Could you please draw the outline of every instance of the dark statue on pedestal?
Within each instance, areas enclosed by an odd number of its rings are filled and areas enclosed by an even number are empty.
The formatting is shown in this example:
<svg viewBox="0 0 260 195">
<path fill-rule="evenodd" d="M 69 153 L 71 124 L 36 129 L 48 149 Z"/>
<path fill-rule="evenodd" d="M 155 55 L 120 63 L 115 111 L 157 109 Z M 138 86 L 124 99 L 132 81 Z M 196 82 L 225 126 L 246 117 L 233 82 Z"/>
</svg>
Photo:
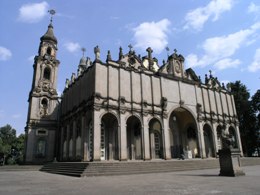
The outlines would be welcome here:
<svg viewBox="0 0 260 195">
<path fill-rule="evenodd" d="M 228 135 L 226 134 L 222 134 L 223 148 L 224 149 L 219 150 L 218 154 L 219 156 L 220 167 L 220 171 L 219 176 L 231 176 L 235 177 L 236 176 L 240 176 L 245 175 L 244 171 L 241 168 L 240 153 L 239 149 L 237 149 L 233 147 L 234 145 L 232 138 Z"/>
</svg>

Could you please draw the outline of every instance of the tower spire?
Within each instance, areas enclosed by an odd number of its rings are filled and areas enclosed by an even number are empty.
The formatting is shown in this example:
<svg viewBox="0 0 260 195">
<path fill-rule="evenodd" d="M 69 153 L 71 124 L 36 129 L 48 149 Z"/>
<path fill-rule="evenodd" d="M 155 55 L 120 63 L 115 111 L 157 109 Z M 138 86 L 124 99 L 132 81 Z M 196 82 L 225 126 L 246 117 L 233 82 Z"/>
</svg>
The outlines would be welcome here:
<svg viewBox="0 0 260 195">
<path fill-rule="evenodd" d="M 49 12 L 51 16 L 50 20 L 50 24 L 48 25 L 48 29 L 46 33 L 41 37 L 41 41 L 42 41 L 46 40 L 55 42 L 57 45 L 57 40 L 55 36 L 54 37 L 53 28 L 52 22 L 53 20 L 53 15 L 55 15 L 56 11 L 52 9 L 47 12 Z"/>
</svg>

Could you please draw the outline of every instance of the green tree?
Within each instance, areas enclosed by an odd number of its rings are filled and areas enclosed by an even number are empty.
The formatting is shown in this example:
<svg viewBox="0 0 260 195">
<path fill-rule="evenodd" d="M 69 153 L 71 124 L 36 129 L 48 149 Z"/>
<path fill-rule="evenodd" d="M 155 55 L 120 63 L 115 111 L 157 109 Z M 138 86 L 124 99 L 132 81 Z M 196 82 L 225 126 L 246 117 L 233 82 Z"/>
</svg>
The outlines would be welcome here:
<svg viewBox="0 0 260 195">
<path fill-rule="evenodd" d="M 257 140 L 257 144 L 256 148 L 258 153 L 258 156 L 260 156 L 260 90 L 256 90 L 258 91 L 252 96 L 252 101 L 251 99 L 252 105 L 252 107 L 255 112 L 256 118 L 256 122 L 257 120 L 256 124 L 257 138 L 258 138 Z"/>
<path fill-rule="evenodd" d="M 253 104 L 250 100 L 249 102 L 250 95 L 249 91 L 246 86 L 239 81 L 237 81 L 233 83 L 229 83 L 228 85 L 231 89 L 232 94 L 233 94 L 236 107 L 237 115 L 239 122 L 240 134 L 242 143 L 243 151 L 245 156 L 251 156 L 256 147 L 257 143 L 257 132 L 256 128 L 257 120 L 254 109 L 253 108 Z"/>
<path fill-rule="evenodd" d="M 16 130 L 11 127 L 12 126 L 8 124 L 0 128 L 0 153 L 3 153 L 6 158 L 7 164 L 14 164 L 22 162 L 23 158 L 24 150 L 24 144 L 25 136 L 26 135 L 22 134 L 17 137 L 16 136 Z"/>
<path fill-rule="evenodd" d="M 14 144 L 16 137 L 16 130 L 12 128 L 9 124 L 6 125 L 0 128 L 0 138 L 1 140 L 0 145 L 1 143 L 0 148 L 0 152 L 5 153 L 3 154 L 8 155 L 11 151 L 12 145 Z"/>
</svg>

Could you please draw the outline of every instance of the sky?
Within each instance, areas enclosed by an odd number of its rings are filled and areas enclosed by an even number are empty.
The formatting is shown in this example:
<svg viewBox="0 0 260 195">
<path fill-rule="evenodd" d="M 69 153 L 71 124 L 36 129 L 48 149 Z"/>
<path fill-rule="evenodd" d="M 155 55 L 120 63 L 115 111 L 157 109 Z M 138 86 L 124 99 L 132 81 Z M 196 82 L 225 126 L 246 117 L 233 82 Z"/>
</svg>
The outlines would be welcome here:
<svg viewBox="0 0 260 195">
<path fill-rule="evenodd" d="M 87 56 L 94 60 L 93 48 L 98 45 L 101 51 L 101 60 L 106 61 L 107 50 L 111 51 L 112 59 L 117 60 L 120 46 L 126 54 L 129 50 L 128 45 L 132 45 L 137 54 L 143 56 L 147 55 L 146 48 L 151 47 L 153 51 L 153 56 L 159 60 L 159 64 L 177 49 L 177 53 L 182 54 L 185 58 L 185 68 L 192 68 L 204 81 L 204 76 L 210 69 L 220 82 L 228 83 L 239 80 L 246 85 L 252 96 L 260 87 L 260 1 L 256 0 L 176 0 L 163 0 L 159 1 L 153 0 L 76 0 L 72 1 L 50 0 L 41 1 L 35 0 L 0 0 L 0 7 L 0 107 L 0 127 L 9 124 L 17 130 L 17 134 L 24 133 L 24 128 L 26 124 L 28 109 L 28 96 L 31 89 L 33 73 L 33 60 L 38 51 L 41 36 L 45 33 L 50 22 L 50 16 L 47 10 L 54 9 L 56 13 L 53 19 L 54 33 L 58 40 L 58 49 L 57 58 L 60 62 L 58 77 L 58 91 L 60 95 L 64 88 L 66 79 L 71 77 L 72 72 L 76 72 L 82 53 L 81 48 L 85 47 Z M 164 48 L 169 47 L 169 52 Z"/>
</svg>

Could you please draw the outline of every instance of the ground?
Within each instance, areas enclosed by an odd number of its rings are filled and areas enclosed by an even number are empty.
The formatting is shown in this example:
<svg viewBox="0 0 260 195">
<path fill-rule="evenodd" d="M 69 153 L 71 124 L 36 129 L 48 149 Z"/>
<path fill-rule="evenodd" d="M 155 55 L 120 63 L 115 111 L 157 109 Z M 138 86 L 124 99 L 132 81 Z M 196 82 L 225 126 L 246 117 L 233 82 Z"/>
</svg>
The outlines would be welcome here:
<svg viewBox="0 0 260 195">
<path fill-rule="evenodd" d="M 244 194 L 248 195 L 255 194 L 260 194 L 260 165 L 256 166 L 242 167 L 246 174 L 246 176 L 234 177 L 218 177 L 219 169 L 198 170 L 166 173 L 144 174 L 133 175 L 115 176 L 87 177 L 79 178 L 57 175 L 36 171 L 14 170 L 7 170 L 0 169 L 0 195 L 23 194 L 32 194 L 36 195 L 45 194 L 65 195 L 78 194 L 113 195 L 120 194 L 136 194 L 134 195 L 143 194 L 161 195 L 168 194 L 201 194 Z"/>
</svg>

